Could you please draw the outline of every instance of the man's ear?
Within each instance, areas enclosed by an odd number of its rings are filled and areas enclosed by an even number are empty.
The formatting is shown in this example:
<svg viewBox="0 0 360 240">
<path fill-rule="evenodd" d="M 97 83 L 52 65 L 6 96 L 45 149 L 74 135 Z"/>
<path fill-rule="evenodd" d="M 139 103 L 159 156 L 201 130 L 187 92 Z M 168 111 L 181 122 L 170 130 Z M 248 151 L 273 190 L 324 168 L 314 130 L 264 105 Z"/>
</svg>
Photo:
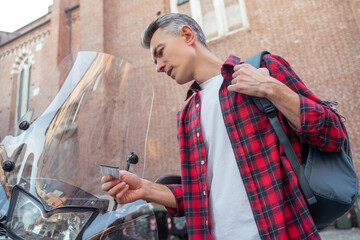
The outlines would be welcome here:
<svg viewBox="0 0 360 240">
<path fill-rule="evenodd" d="M 196 38 L 195 34 L 191 27 L 190 27 L 186 25 L 185 24 L 182 28 L 181 27 L 180 34 L 183 38 L 184 37 L 185 40 L 188 45 L 192 45 L 195 42 Z"/>
</svg>

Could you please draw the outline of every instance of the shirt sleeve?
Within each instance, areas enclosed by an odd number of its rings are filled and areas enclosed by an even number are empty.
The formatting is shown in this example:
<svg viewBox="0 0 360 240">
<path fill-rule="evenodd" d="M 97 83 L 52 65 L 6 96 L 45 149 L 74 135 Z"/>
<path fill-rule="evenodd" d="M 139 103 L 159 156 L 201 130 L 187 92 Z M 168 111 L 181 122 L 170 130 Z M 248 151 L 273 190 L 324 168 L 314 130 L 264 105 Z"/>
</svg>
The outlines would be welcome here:
<svg viewBox="0 0 360 240">
<path fill-rule="evenodd" d="M 176 208 L 169 208 L 167 207 L 168 212 L 174 216 L 177 217 L 181 217 L 185 215 L 184 205 L 183 198 L 183 194 L 182 185 L 180 184 L 168 184 L 170 185 L 166 185 L 172 192 L 174 194 L 176 201 Z"/>
<path fill-rule="evenodd" d="M 295 92 L 299 94 L 300 100 L 300 113 L 301 127 L 296 128 L 288 121 L 300 138 L 313 147 L 324 151 L 335 152 L 340 150 L 345 140 L 345 131 L 340 119 L 339 115 L 335 113 L 331 106 L 326 105 L 311 92 L 292 69 L 287 61 L 280 57 L 275 55 L 265 55 L 263 64 L 270 72 L 271 76 L 282 82 Z"/>
</svg>

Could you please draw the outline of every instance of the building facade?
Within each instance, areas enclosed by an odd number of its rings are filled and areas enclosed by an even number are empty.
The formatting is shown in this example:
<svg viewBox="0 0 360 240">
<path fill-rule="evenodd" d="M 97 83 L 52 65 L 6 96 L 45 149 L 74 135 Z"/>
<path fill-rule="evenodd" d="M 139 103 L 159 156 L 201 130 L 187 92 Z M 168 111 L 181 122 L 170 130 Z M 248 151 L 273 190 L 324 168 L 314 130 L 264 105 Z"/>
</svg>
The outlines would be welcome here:
<svg viewBox="0 0 360 240">
<path fill-rule="evenodd" d="M 309 88 L 321 99 L 338 101 L 340 114 L 346 117 L 346 124 L 351 140 L 353 154 L 357 170 L 360 174 L 360 67 L 360 0 L 170 0 L 102 0 L 54 0 L 47 14 L 12 33 L 0 32 L 0 73 L 1 95 L 0 110 L 0 137 L 4 137 L 27 110 L 41 93 L 44 85 L 64 57 L 78 51 L 93 51 L 104 52 L 124 59 L 130 62 L 138 78 L 148 78 L 154 86 L 154 103 L 148 139 L 147 155 L 151 162 L 145 175 L 148 179 L 153 180 L 164 174 L 180 174 L 180 168 L 176 130 L 176 114 L 184 103 L 186 93 L 189 85 L 179 86 L 165 75 L 157 73 L 149 51 L 142 48 L 140 44 L 140 37 L 143 30 L 150 21 L 165 13 L 174 12 L 186 13 L 196 19 L 204 29 L 210 50 L 224 60 L 232 53 L 244 59 L 262 50 L 267 50 L 286 59 Z"/>
</svg>

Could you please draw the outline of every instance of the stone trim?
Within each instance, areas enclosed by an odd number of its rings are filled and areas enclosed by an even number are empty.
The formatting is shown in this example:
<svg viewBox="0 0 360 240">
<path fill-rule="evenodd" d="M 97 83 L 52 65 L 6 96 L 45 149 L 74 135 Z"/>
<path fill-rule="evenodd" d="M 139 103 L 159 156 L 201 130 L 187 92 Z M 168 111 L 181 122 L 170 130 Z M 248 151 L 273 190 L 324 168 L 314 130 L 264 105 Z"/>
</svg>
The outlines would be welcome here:
<svg viewBox="0 0 360 240">
<path fill-rule="evenodd" d="M 14 65 L 13 63 L 12 69 L 10 73 L 11 75 L 18 74 L 20 69 L 21 65 L 26 58 L 30 59 L 29 60 L 29 64 L 32 65 L 34 65 L 35 64 L 34 55 L 31 50 L 27 48 L 28 49 L 23 48 L 19 54 L 19 55 L 16 59 Z"/>
<path fill-rule="evenodd" d="M 45 38 L 48 38 L 50 34 L 50 30 L 46 30 L 44 31 L 43 31 L 31 36 L 30 38 L 26 39 L 26 37 L 25 36 L 23 41 L 16 44 L 8 49 L 1 51 L 0 52 L 0 60 L 2 60 L 15 54 L 21 53 L 20 54 L 24 53 L 24 51 L 29 51 L 30 46 L 41 43 L 43 42 Z"/>
</svg>

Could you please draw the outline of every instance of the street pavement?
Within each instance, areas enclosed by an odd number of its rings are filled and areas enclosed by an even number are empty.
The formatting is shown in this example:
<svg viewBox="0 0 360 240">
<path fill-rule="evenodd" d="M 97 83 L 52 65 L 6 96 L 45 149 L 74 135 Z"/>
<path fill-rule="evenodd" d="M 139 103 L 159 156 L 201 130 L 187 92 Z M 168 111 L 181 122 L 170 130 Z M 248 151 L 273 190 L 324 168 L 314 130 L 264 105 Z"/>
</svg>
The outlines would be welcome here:
<svg viewBox="0 0 360 240">
<path fill-rule="evenodd" d="M 331 226 L 327 228 L 320 232 L 321 239 L 324 240 L 360 240 L 360 230 L 359 228 L 345 229 L 337 229 L 333 226 Z M 0 240 L 11 240 L 8 238 L 3 237 L 5 236 L 0 236 Z"/>
<path fill-rule="evenodd" d="M 324 240 L 360 240 L 360 230 L 359 228 L 345 229 L 337 229 L 332 225 L 320 232 L 321 239 Z"/>
</svg>

